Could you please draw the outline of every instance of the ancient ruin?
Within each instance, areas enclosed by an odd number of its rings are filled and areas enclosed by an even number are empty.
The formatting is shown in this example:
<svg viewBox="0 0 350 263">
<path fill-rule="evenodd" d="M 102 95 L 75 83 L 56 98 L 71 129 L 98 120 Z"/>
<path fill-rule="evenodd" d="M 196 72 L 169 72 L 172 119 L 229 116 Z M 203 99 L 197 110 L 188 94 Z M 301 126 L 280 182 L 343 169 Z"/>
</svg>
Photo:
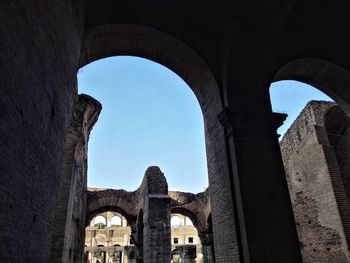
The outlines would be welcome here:
<svg viewBox="0 0 350 263">
<path fill-rule="evenodd" d="M 211 213 L 209 196 L 207 192 L 195 194 L 179 192 L 168 192 L 168 188 L 166 179 L 161 171 L 158 167 L 149 167 L 146 171 L 142 182 L 139 188 L 133 192 L 128 192 L 124 190 L 102 189 L 89 189 L 87 193 L 86 214 L 85 220 L 86 224 L 90 223 L 94 217 L 102 212 L 113 211 L 121 214 L 125 219 L 131 230 L 130 236 L 131 242 L 134 247 L 132 255 L 137 262 L 146 262 L 155 263 L 170 262 L 172 258 L 172 250 L 178 249 L 180 257 L 188 257 L 187 252 L 183 252 L 184 247 L 179 247 L 171 241 L 171 230 L 170 221 L 171 213 L 181 214 L 188 217 L 192 222 L 198 233 L 201 245 L 197 254 L 203 254 L 203 259 L 201 262 L 208 263 L 213 262 L 213 247 L 212 226 L 210 220 Z M 101 252 L 113 254 L 117 251 L 109 244 L 103 251 L 100 247 L 99 257 L 106 258 Z M 123 248 L 117 248 L 117 250 L 127 254 L 125 247 L 132 244 L 123 242 Z M 90 242 L 96 235 L 96 229 L 92 229 L 92 234 L 90 231 Z M 86 249 L 92 253 L 95 246 L 91 242 L 92 248 Z M 191 252 L 191 257 L 196 258 L 196 253 Z M 196 247 L 191 247 L 191 251 L 196 251 Z M 185 242 L 176 243 L 185 245 Z M 128 263 L 131 259 L 127 256 Z M 112 232 L 107 235 L 113 235 Z M 94 256 L 96 262 L 97 256 Z"/>
<path fill-rule="evenodd" d="M 303 110 L 284 136 L 280 144 L 291 198 L 303 257 L 304 263 L 321 262 L 350 262 L 349 246 L 350 232 L 350 214 L 348 169 L 350 164 L 350 148 L 348 147 L 350 127 L 350 120 L 339 106 L 332 102 L 318 101 L 310 101 Z"/>
<path fill-rule="evenodd" d="M 0 248 L 1 262 L 82 262 L 86 221 L 86 200 L 90 198 L 86 188 L 86 154 L 89 133 L 102 106 L 93 99 L 77 92 L 77 72 L 83 66 L 98 59 L 120 55 L 138 56 L 152 60 L 165 66 L 180 76 L 192 89 L 201 107 L 204 119 L 209 183 L 211 235 L 203 228 L 202 239 L 207 241 L 217 263 L 239 262 L 298 263 L 303 261 L 276 130 L 281 122 L 281 116 L 273 113 L 269 96 L 270 83 L 281 80 L 298 80 L 316 87 L 330 96 L 344 112 L 345 116 L 350 116 L 350 54 L 349 49 L 350 7 L 347 1 L 301 1 L 231 1 L 227 0 L 211 1 L 143 1 L 81 0 L 33 1 L 5 0 L 0 2 L 0 143 L 1 147 L 0 158 Z M 143 253 L 144 262 L 152 262 L 157 241 L 152 238 L 154 232 L 170 232 L 164 224 L 170 217 L 168 210 L 172 203 L 166 188 L 146 189 L 138 192 L 138 211 L 129 215 L 137 228 L 143 222 L 145 243 L 135 252 L 133 247 L 128 250 L 129 254 Z M 347 237 L 346 210 L 333 206 L 313 222 L 321 231 L 328 230 L 316 222 L 320 219 L 328 221 L 338 217 L 342 220 L 337 228 L 328 229 L 338 242 L 339 248 L 333 252 L 346 260 L 345 241 Z M 342 174 L 349 170 L 342 158 L 348 155 L 341 149 L 348 144 L 332 137 L 328 142 L 338 151 L 339 169 Z M 327 143 L 317 137 L 314 147 L 308 148 L 309 152 L 328 160 Z M 332 197 L 332 190 L 329 186 L 323 193 L 341 204 L 340 199 L 345 200 L 348 183 L 346 179 Z M 318 253 L 322 258 L 324 249 L 333 251 L 334 246 L 319 244 Z M 164 211 L 156 219 L 144 209 Z M 288 176 L 294 180 L 297 170 L 288 165 Z M 167 249 L 160 251 L 160 257 L 168 260 L 171 256 Z M 303 243 L 303 254 L 314 246 Z M 183 248 L 181 254 L 190 255 L 191 249 Z M 334 118 L 330 121 L 338 122 L 340 128 L 344 120 Z M 135 231 L 135 247 L 141 238 Z M 325 133 L 315 126 L 313 134 Z M 293 201 L 307 197 L 295 194 Z M 327 166 L 315 164 L 317 170 Z M 166 242 L 170 252 L 170 238 Z M 337 191 L 346 188 L 341 195 Z M 198 226 L 203 223 L 199 217 Z M 331 127 L 328 134 L 334 133 Z M 315 141 L 316 135 L 309 138 Z"/>
<path fill-rule="evenodd" d="M 136 259 L 135 253 L 128 253 L 132 247 L 136 253 L 136 249 L 131 238 L 131 228 L 128 224 L 127 220 L 120 214 L 116 212 L 110 211 L 108 212 L 101 213 L 92 219 L 89 225 L 86 229 L 85 242 L 85 262 L 92 263 L 100 262 L 127 263 Z M 203 263 L 202 247 L 200 238 L 196 229 L 191 223 L 188 217 L 178 214 L 172 214 L 172 221 L 177 219 L 181 222 L 176 222 L 171 224 L 171 263 L 177 263 L 181 260 L 184 260 L 185 255 L 181 255 L 180 250 L 185 246 L 191 245 L 192 253 L 192 259 L 197 263 Z"/>
</svg>

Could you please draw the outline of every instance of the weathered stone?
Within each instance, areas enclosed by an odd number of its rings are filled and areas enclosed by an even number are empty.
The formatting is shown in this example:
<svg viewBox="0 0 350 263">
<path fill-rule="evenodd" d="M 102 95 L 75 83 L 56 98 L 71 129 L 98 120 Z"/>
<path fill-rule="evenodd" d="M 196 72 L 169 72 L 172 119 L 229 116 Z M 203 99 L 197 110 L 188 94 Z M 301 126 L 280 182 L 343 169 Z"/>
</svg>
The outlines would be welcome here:
<svg viewBox="0 0 350 263">
<path fill-rule="evenodd" d="M 217 263 L 236 262 L 301 262 L 300 251 L 277 138 L 275 116 L 272 112 L 268 91 L 270 82 L 289 79 L 300 80 L 320 88 L 337 101 L 342 109 L 350 116 L 350 61 L 349 44 L 350 8 L 346 1 L 274 1 L 267 4 L 263 1 L 176 1 L 168 2 L 67 0 L 63 1 L 1 1 L 0 8 L 0 112 L 0 166 L 0 253 L 2 262 L 51 262 L 53 247 L 56 242 L 56 205 L 61 193 L 62 167 L 73 99 L 77 95 L 76 74 L 82 66 L 101 58 L 116 55 L 132 55 L 150 59 L 167 67 L 186 81 L 198 99 L 204 117 L 215 256 Z M 222 126 L 220 120 L 224 111 L 225 118 Z"/>
<path fill-rule="evenodd" d="M 337 116 L 332 115 L 332 123 L 327 124 L 327 116 L 330 110 L 340 107 L 331 102 L 311 101 L 306 106 L 284 136 L 281 142 L 281 149 L 286 171 L 290 194 L 292 200 L 294 213 L 304 262 L 309 263 L 318 262 L 322 263 L 331 262 L 350 262 L 348 246 L 349 235 L 350 209 L 349 201 L 347 197 L 341 172 L 338 166 L 340 153 L 347 153 L 342 149 L 337 149 L 330 143 L 330 139 L 337 137 L 337 141 L 343 138 L 341 133 L 328 133 L 329 130 L 338 130 L 334 126 Z M 342 121 L 349 124 L 346 116 L 342 114 Z M 345 131 L 349 130 L 350 125 L 347 125 Z"/>
</svg>

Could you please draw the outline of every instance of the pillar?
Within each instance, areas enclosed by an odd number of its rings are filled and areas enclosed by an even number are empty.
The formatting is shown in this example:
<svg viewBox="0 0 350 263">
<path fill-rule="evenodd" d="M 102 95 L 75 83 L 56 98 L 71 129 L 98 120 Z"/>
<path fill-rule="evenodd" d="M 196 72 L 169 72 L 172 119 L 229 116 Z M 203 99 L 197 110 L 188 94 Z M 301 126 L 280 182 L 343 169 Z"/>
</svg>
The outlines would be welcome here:
<svg viewBox="0 0 350 263">
<path fill-rule="evenodd" d="M 215 262 L 214 251 L 213 240 L 213 236 L 212 231 L 208 230 L 204 231 L 206 232 L 202 232 L 198 234 L 201 241 L 202 248 L 203 262 L 204 263 L 213 263 Z"/>
<path fill-rule="evenodd" d="M 177 248 L 180 254 L 180 258 L 179 262 L 184 263 L 195 263 L 196 253 L 196 246 L 194 245 L 179 245 L 181 246 L 176 246 L 176 250 Z"/>
<path fill-rule="evenodd" d="M 276 262 L 295 263 L 302 262 L 293 214 L 276 130 L 282 122 L 281 116 L 272 112 L 268 90 L 263 81 L 259 82 L 259 76 L 256 71 L 251 71 L 250 67 L 254 67 L 256 62 L 249 61 L 254 64 L 242 65 L 242 69 L 237 67 L 228 80 L 228 91 L 227 103 L 229 107 L 225 109 L 219 117 L 225 129 L 231 168 L 233 196 L 236 212 L 237 220 L 240 257 L 242 262 L 267 262 L 272 263 Z M 216 251 L 223 250 L 216 241 L 221 239 L 217 230 L 220 226 L 216 224 L 217 219 L 213 217 L 215 256 L 216 262 L 225 262 L 225 258 Z"/>
<path fill-rule="evenodd" d="M 213 251 L 213 246 L 207 245 L 202 245 L 203 262 L 204 263 L 212 263 L 214 262 Z"/>
<path fill-rule="evenodd" d="M 145 199 L 143 219 L 143 262 L 148 263 L 162 263 L 171 261 L 171 238 L 170 219 L 171 199 L 166 195 L 156 195 L 151 194 L 146 196 Z"/>
</svg>

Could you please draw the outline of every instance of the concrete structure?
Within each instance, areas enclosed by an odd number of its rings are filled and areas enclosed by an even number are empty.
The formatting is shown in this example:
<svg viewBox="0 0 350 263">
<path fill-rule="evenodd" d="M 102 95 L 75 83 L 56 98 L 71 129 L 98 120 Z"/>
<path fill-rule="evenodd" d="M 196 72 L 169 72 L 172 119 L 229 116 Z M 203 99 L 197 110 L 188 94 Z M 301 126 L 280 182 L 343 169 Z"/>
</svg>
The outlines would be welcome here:
<svg viewBox="0 0 350 263">
<path fill-rule="evenodd" d="M 349 176 L 348 170 L 350 166 L 350 150 L 348 142 L 350 141 L 350 120 L 336 103 L 320 101 L 311 101 L 306 106 L 284 136 L 281 142 L 281 149 L 286 171 L 287 179 L 295 217 L 304 263 L 350 262 L 349 246 L 350 236 Z"/>
<path fill-rule="evenodd" d="M 84 158 L 77 154 L 70 170 L 69 164 L 76 145 L 69 145 L 71 121 L 77 96 L 76 75 L 79 68 L 98 59 L 115 55 L 132 55 L 150 59 L 171 69 L 187 82 L 198 99 L 204 116 L 215 261 L 219 263 L 234 262 L 273 262 L 297 263 L 302 261 L 290 199 L 276 132 L 279 122 L 272 110 L 269 95 L 269 86 L 274 81 L 290 79 L 299 80 L 319 88 L 333 98 L 349 117 L 350 113 L 350 54 L 349 49 L 350 7 L 347 1 L 336 0 L 332 1 L 301 0 L 267 1 L 224 0 L 214 1 L 154 1 L 70 0 L 58 1 L 48 0 L 34 1 L 6 0 L 0 2 L 0 143 L 1 147 L 0 160 L 0 252 L 2 262 L 63 262 L 74 262 L 75 251 L 82 250 L 79 234 L 85 219 L 74 214 L 72 202 L 83 203 L 83 191 L 80 199 L 70 191 L 72 175 L 76 175 L 74 167 L 84 167 Z M 156 201 L 150 198 L 146 203 L 152 207 Z"/>
</svg>

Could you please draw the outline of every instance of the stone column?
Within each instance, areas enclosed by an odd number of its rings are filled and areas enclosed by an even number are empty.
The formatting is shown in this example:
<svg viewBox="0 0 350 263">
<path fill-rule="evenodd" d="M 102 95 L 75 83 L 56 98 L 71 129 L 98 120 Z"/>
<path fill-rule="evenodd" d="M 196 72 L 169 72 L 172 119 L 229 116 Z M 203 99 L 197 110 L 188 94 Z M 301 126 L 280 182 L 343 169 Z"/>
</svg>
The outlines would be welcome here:
<svg viewBox="0 0 350 263">
<path fill-rule="evenodd" d="M 136 247 L 134 246 L 124 246 L 124 250 L 127 257 L 127 262 L 130 263 L 134 263 L 138 262 L 136 260 L 136 253 L 137 255 Z"/>
<path fill-rule="evenodd" d="M 211 263 L 215 262 L 214 253 L 213 239 L 213 235 L 211 230 L 207 230 L 204 232 L 202 232 L 198 234 L 201 241 L 202 248 L 203 262 L 204 263 Z"/>
<path fill-rule="evenodd" d="M 165 195 L 160 195 L 153 194 L 146 196 L 144 206 L 143 223 L 144 223 L 143 230 L 143 258 L 145 263 L 163 263 L 171 261 L 171 239 L 170 218 L 171 200 L 169 196 Z"/>
<path fill-rule="evenodd" d="M 227 108 L 219 117 L 225 127 L 231 165 L 233 196 L 236 212 L 236 218 L 239 228 L 238 238 L 241 261 L 248 262 L 283 262 L 295 263 L 302 262 L 300 251 L 290 199 L 276 131 L 281 122 L 281 116 L 273 114 L 267 97 L 252 88 L 249 94 L 249 87 L 243 86 L 242 94 L 230 102 L 235 108 Z M 223 249 L 219 248 L 220 236 L 220 231 L 226 231 L 216 224 L 217 218 L 213 218 L 215 257 L 216 262 L 227 262 L 221 253 L 225 253 Z M 238 105 L 233 105 L 238 101 Z"/>
<path fill-rule="evenodd" d="M 180 246 L 176 246 L 176 250 L 177 248 L 180 254 L 180 258 L 179 262 L 184 263 L 195 263 L 196 253 L 196 246 L 194 245 L 178 245 Z"/>
<path fill-rule="evenodd" d="M 212 263 L 214 262 L 213 251 L 213 246 L 206 245 L 202 245 L 203 262 L 204 263 Z"/>
</svg>

